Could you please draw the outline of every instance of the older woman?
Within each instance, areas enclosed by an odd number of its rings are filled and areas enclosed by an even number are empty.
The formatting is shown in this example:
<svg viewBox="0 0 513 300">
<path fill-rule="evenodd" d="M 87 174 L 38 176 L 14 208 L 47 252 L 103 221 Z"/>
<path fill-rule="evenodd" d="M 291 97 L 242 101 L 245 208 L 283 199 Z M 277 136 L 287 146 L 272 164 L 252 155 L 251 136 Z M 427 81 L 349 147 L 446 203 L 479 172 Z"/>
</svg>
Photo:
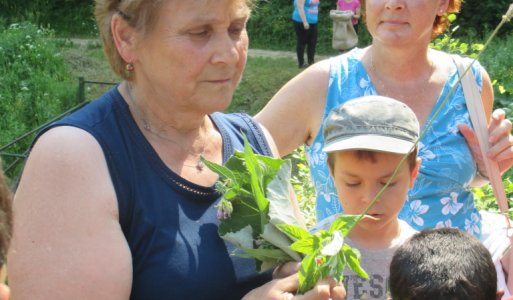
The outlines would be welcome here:
<svg viewBox="0 0 513 300">
<path fill-rule="evenodd" d="M 372 45 L 363 49 L 356 49 L 345 54 L 320 62 L 301 73 L 285 85 L 256 117 L 269 130 L 282 156 L 306 143 L 312 177 L 317 191 L 317 219 L 321 220 L 340 211 L 340 205 L 327 168 L 323 147 L 322 124 L 331 108 L 350 99 L 371 94 L 385 95 L 402 101 L 413 109 L 422 125 L 433 122 L 420 142 L 419 156 L 422 160 L 419 175 L 400 216 L 417 229 L 432 227 L 456 227 L 479 236 L 481 232 L 481 218 L 474 204 L 474 198 L 469 188 L 472 182 L 477 184 L 485 170 L 479 153 L 472 153 L 476 145 L 461 85 L 453 92 L 437 117 L 433 113 L 440 108 L 443 100 L 459 78 L 456 66 L 451 55 L 428 48 L 430 41 L 446 29 L 448 22 L 445 15 L 459 11 L 461 0 L 369 0 L 361 2 L 366 14 L 366 25 L 373 38 Z M 489 76 L 477 62 L 472 68 L 481 92 L 486 114 L 491 116 L 489 126 L 491 149 L 487 155 L 499 162 L 502 171 L 509 169 L 513 162 L 513 139 L 510 134 L 511 124 L 505 117 L 504 111 L 498 110 L 491 114 L 493 103 L 493 91 Z"/>
<path fill-rule="evenodd" d="M 114 70 L 124 81 L 82 110 L 46 128 L 38 137 L 33 147 L 15 197 L 15 231 L 9 258 L 10 283 L 14 297 L 20 299 L 241 299 L 247 292 L 271 280 L 269 273 L 256 274 L 253 260 L 230 255 L 234 248 L 219 238 L 217 231 L 216 204 L 220 196 L 213 186 L 218 177 L 201 163 L 200 156 L 220 164 L 243 145 L 242 132 L 247 136 L 255 152 L 268 155 L 272 154 L 266 135 L 247 115 L 215 113 L 228 107 L 245 66 L 248 44 L 246 25 L 250 12 L 250 0 L 159 1 L 129 0 L 96 0 L 96 15 L 106 54 Z M 296 274 L 266 284 L 248 294 L 245 299 L 291 299 L 298 283 Z M 326 299 L 330 297 L 330 284 L 321 283 L 307 295 L 303 299 Z"/>
</svg>

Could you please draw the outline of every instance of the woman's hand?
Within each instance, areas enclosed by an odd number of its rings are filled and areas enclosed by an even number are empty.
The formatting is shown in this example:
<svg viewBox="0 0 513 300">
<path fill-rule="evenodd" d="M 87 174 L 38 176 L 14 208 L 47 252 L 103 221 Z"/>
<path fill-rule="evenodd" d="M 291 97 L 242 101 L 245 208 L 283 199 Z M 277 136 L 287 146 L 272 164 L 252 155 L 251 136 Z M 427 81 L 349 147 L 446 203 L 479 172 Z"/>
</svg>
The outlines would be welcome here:
<svg viewBox="0 0 513 300">
<path fill-rule="evenodd" d="M 294 295 L 299 286 L 298 275 L 299 274 L 295 273 L 287 277 L 279 279 L 275 279 L 260 287 L 253 290 L 244 297 L 243 300 L 250 300 L 254 299 L 259 300 L 309 300 L 324 299 L 341 300 L 345 299 L 346 295 L 344 287 L 336 284 L 335 280 L 331 279 L 324 279 L 319 281 L 314 288 L 303 295 Z M 290 265 L 286 264 L 282 272 L 287 272 Z"/>
<path fill-rule="evenodd" d="M 279 279 L 287 277 L 294 274 L 298 272 L 300 267 L 300 263 L 298 262 L 288 262 L 286 263 L 281 265 L 275 268 L 272 275 L 274 280 L 275 279 Z"/>
<path fill-rule="evenodd" d="M 510 169 L 513 165 L 513 137 L 511 134 L 512 124 L 506 117 L 505 111 L 501 109 L 497 109 L 492 114 L 491 120 L 488 126 L 490 148 L 487 154 L 487 157 L 498 162 L 501 173 L 503 173 Z M 483 158 L 475 132 L 468 126 L 463 125 L 459 125 L 460 131 L 465 138 L 471 150 L 479 171 L 486 175 L 486 171 Z"/>
</svg>

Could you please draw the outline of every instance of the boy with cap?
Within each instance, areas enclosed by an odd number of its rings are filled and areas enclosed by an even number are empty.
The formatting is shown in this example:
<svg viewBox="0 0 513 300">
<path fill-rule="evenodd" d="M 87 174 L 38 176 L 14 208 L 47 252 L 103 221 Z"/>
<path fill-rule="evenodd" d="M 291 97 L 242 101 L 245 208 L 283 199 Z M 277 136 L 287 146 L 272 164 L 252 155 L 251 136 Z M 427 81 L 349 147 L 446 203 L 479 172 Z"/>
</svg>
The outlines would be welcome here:
<svg viewBox="0 0 513 300">
<path fill-rule="evenodd" d="M 414 112 L 403 103 L 390 98 L 378 96 L 368 96 L 348 101 L 332 110 L 324 123 L 325 146 L 323 151 L 327 153 L 329 168 L 345 214 L 362 214 L 371 203 L 382 188 L 390 181 L 389 185 L 366 214 L 368 218 L 362 219 L 345 238 L 345 242 L 361 252 L 361 266 L 369 275 L 368 281 L 361 278 L 348 269 L 344 275 L 344 283 L 347 293 L 347 299 L 386 299 L 388 290 L 389 265 L 395 250 L 416 232 L 405 222 L 398 219 L 398 215 L 407 197 L 408 190 L 412 187 L 417 174 L 420 162 L 418 158 L 415 144 L 419 136 L 419 124 Z M 327 229 L 337 214 L 317 224 L 314 229 Z M 407 159 L 400 165 L 404 155 L 408 155 Z"/>
</svg>

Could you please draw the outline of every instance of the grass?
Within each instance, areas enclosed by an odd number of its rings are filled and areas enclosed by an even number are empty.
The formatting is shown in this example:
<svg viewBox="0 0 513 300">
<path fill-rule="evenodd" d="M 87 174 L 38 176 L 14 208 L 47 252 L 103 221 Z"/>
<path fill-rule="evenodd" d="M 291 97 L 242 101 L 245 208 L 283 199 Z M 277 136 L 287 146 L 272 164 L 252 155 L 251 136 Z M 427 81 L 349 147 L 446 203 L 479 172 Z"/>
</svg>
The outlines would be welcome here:
<svg viewBox="0 0 513 300">
<path fill-rule="evenodd" d="M 273 58 L 249 57 L 247 64 L 246 69 L 238 89 L 236 91 L 231 105 L 228 111 L 233 112 L 245 112 L 251 115 L 256 114 L 286 82 L 299 73 L 300 69 L 297 68 L 297 64 L 294 59 L 286 58 Z"/>
</svg>

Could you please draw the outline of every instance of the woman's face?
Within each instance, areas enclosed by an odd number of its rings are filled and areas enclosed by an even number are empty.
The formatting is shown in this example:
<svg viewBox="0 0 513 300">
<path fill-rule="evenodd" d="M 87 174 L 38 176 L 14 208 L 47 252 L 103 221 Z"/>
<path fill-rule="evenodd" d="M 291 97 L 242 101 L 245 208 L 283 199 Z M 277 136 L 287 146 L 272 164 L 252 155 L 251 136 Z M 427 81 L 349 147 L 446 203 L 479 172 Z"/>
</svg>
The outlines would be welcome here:
<svg viewBox="0 0 513 300">
<path fill-rule="evenodd" d="M 185 1 L 169 0 L 163 6 L 155 27 L 137 42 L 134 52 L 135 80 L 138 85 L 143 85 L 145 89 L 167 101 L 172 102 L 175 108 L 200 109 L 206 113 L 223 110 L 230 104 L 234 91 L 239 82 L 246 63 L 248 44 L 248 38 L 246 30 L 246 23 L 250 12 L 245 0 L 189 0 Z"/>
<path fill-rule="evenodd" d="M 396 45 L 410 45 L 419 41 L 429 43 L 434 21 L 437 14 L 446 12 L 449 0 L 366 0 L 366 21 L 368 29 L 374 40 L 382 43 Z"/>
</svg>

